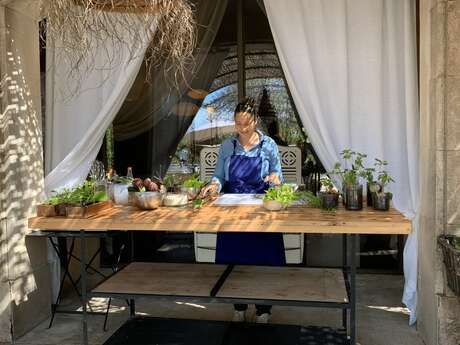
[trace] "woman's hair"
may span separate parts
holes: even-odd
[[[254,120],[257,120],[256,102],[254,98],[250,97],[248,97],[239,103],[238,103],[235,109],[234,116],[236,116],[236,114],[241,112],[251,114]]]

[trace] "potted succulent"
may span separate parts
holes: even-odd
[[[389,210],[391,200],[394,195],[390,192],[386,192],[385,188],[389,183],[394,182],[393,178],[389,174],[384,168],[389,164],[386,160],[375,159],[375,164],[377,172],[377,183],[374,183],[370,188],[372,193],[373,205],[374,209],[379,210],[385,211]]]
[[[321,187],[322,185],[319,195],[319,197],[321,201],[321,208],[329,210],[332,209],[337,208],[338,204],[339,195],[337,190],[334,186],[332,181],[329,177],[325,177],[320,179]]]
[[[339,176],[342,182],[342,188],[344,204],[347,210],[361,210],[363,206],[362,200],[363,198],[363,188],[360,179],[365,176],[363,163],[367,155],[362,153],[356,152],[349,149],[345,149],[340,153],[344,162],[344,168],[339,161],[336,163],[332,172],[331,173]]]
[[[270,187],[266,192],[263,199],[263,204],[264,208],[270,211],[278,211],[284,209],[291,204],[294,200],[298,199],[298,195],[297,195],[293,186],[288,184],[283,184],[279,186]]]
[[[183,181],[182,186],[181,184],[180,191],[183,193],[187,194],[189,200],[193,200],[197,197],[205,183],[205,182],[201,180],[195,175],[194,175],[189,178]]]

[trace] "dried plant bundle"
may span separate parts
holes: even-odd
[[[130,53],[129,59],[136,57],[139,46],[147,36],[151,39],[145,55],[145,61],[148,72],[152,67],[161,65],[170,78],[177,84],[186,71],[190,69],[193,64],[193,54],[196,42],[196,25],[193,7],[187,0],[41,0],[47,21],[45,33],[47,38],[56,43],[56,48],[65,60],[69,70],[69,78],[77,80],[97,68],[109,69],[116,65],[121,59],[120,53],[128,48]],[[102,51],[105,55],[104,61],[96,61],[96,55],[100,55]]]

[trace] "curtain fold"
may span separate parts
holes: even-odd
[[[151,176],[163,177],[166,172],[175,153],[178,145],[187,131],[195,116],[199,110],[218,71],[223,61],[227,55],[227,51],[218,51],[216,52],[210,52],[204,61],[202,67],[195,75],[191,83],[191,89],[185,94],[181,98],[178,103],[173,105],[168,115],[162,118],[158,123],[153,126],[152,131],[153,144],[152,151],[152,157]]]
[[[102,37],[91,38],[99,42],[93,46],[94,51],[88,52],[88,59],[94,59],[95,65],[91,72],[81,76],[79,80],[68,79],[69,70],[57,42],[54,49],[50,52],[53,68],[47,72],[47,89],[54,91],[47,94],[47,123],[50,124],[47,135],[48,149],[46,153],[46,164],[50,171],[45,178],[45,190],[47,194],[56,189],[74,186],[84,180],[101,146],[106,130],[117,114],[135,79],[143,60],[146,49],[150,43],[156,23],[153,18],[151,32],[147,33],[142,30],[142,24],[133,14],[107,13],[112,16],[130,16],[134,25],[139,25],[140,31],[144,33],[141,38],[124,37],[123,41],[132,43],[113,45],[112,40],[106,40]],[[120,35],[129,35],[120,28]],[[112,60],[108,63],[107,58],[112,56]],[[76,92],[71,96],[68,92]]]
[[[291,0],[289,6],[277,0],[264,0],[267,15],[283,70],[296,107],[314,148],[325,168],[329,171],[340,157],[340,152],[346,147],[369,154],[368,164],[372,164],[373,156],[390,161],[388,169],[397,182],[387,188],[394,193],[394,206],[410,219],[415,219],[419,204],[418,163],[419,124],[417,89],[415,20],[415,5],[413,0],[356,0],[346,1],[324,0]],[[416,321],[417,223],[413,222],[413,230],[408,239],[404,252],[404,265],[406,282],[403,301],[411,311],[410,324]]]
[[[223,0],[212,2],[204,0],[195,0],[196,20],[198,24],[197,47],[194,56],[194,63],[184,77],[185,81],[177,87],[172,84],[173,77],[166,72],[162,64],[149,71],[141,70],[126,100],[117,115],[114,122],[114,133],[115,139],[120,141],[132,138],[151,129],[171,113],[173,108],[181,99],[191,86],[193,80],[203,64],[213,43],[229,1]],[[150,73],[150,82],[146,82],[145,73]]]

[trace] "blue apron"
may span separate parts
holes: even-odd
[[[225,264],[244,264],[281,266],[286,264],[283,237],[281,233],[240,233],[220,232],[217,234],[216,257],[216,263]],[[235,154],[236,141],[233,142],[234,147],[229,166],[229,179],[224,185],[223,190],[227,193],[264,193],[269,187],[268,183],[264,182],[261,177],[262,163],[262,158],[260,155],[263,143],[263,139],[259,145],[256,157],[249,157]]]

